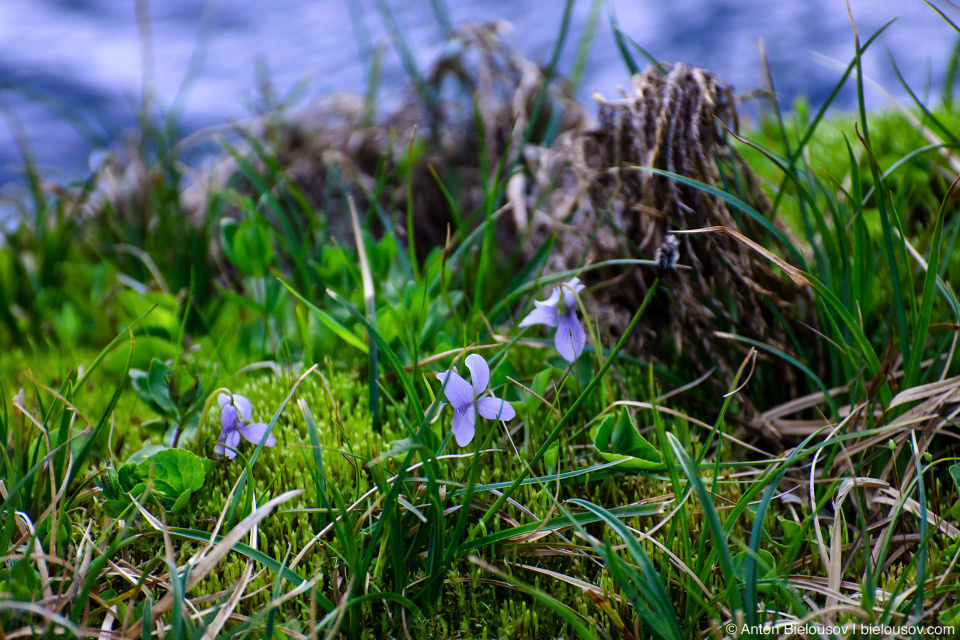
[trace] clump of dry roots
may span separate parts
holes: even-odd
[[[700,190],[641,168],[650,167],[684,176],[724,190],[737,189],[739,197],[763,214],[770,206],[759,190],[751,171],[729,141],[720,120],[736,129],[736,111],[732,89],[710,72],[680,63],[660,69],[652,66],[633,78],[633,89],[615,101],[594,95],[600,107],[598,128],[566,132],[550,149],[527,149],[526,160],[533,179],[523,206],[541,202],[522,227],[525,251],[530,255],[553,233],[558,238],[546,265],[551,272],[618,258],[652,258],[669,231],[724,226],[761,241],[765,230],[750,217],[733,215],[724,201]],[[657,297],[628,344],[629,351],[646,359],[669,363],[682,359],[703,372],[715,366],[722,372],[719,383],[729,385],[748,347],[719,334],[734,333],[789,351],[784,319],[812,322],[808,294],[792,281],[776,273],[765,259],[725,233],[679,234],[681,269],[667,274]],[[589,272],[584,280],[595,286],[590,297],[602,326],[615,336],[622,334],[658,272],[648,267],[625,269],[619,266]],[[778,363],[771,363],[781,368],[783,391],[797,393],[790,370]]]
[[[445,242],[452,217],[449,204],[438,181],[456,183],[459,214],[465,217],[484,203],[486,183],[479,164],[482,157],[490,174],[495,172],[506,150],[520,150],[526,131],[528,141],[540,141],[550,125],[558,132],[585,130],[589,121],[587,110],[574,99],[566,83],[557,76],[548,82],[545,71],[508,44],[503,36],[509,24],[461,25],[445,48],[445,53],[424,77],[420,91],[411,86],[397,108],[385,116],[370,113],[359,95],[337,94],[282,122],[269,121],[272,130],[256,136],[274,142],[270,148],[284,171],[314,203],[325,203],[332,232],[339,237],[352,236],[345,196],[351,194],[363,211],[370,202],[370,195],[381,191],[378,205],[393,221],[393,233],[405,240],[408,184],[405,175],[413,147],[412,204],[416,247],[421,256]]]

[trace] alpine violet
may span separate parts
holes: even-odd
[[[252,402],[244,396],[237,394],[223,394],[218,395],[218,405],[221,410],[221,422],[222,430],[218,443],[215,447],[215,452],[232,460],[236,455],[236,449],[239,445],[241,436],[253,444],[259,444],[270,426],[265,423],[257,423],[245,424],[252,417]],[[263,445],[271,447],[276,444],[276,439],[273,435],[269,435]]]
[[[519,326],[524,327],[536,324],[542,324],[556,328],[554,339],[556,349],[564,359],[571,363],[575,361],[583,350],[586,340],[586,336],[577,316],[576,294],[586,287],[580,283],[579,278],[574,278],[554,289],[548,300],[534,302],[536,308],[521,321]]]
[[[476,414],[479,413],[483,418],[508,421],[515,417],[515,409],[508,403],[498,398],[482,396],[489,383],[489,367],[484,358],[477,354],[471,354],[465,359],[465,363],[471,374],[472,385],[462,378],[455,369],[436,374],[441,383],[445,396],[454,408],[454,413],[452,429],[458,445],[462,447],[470,443],[475,435]]]

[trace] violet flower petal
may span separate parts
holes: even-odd
[[[452,428],[458,446],[463,447],[469,444],[474,437],[475,433],[476,411],[471,403],[464,408],[455,410],[453,419]]]
[[[534,301],[535,306],[542,307],[551,307],[556,308],[559,303],[560,299],[561,292],[560,287],[556,287],[551,291],[551,295],[546,300],[542,301]]]
[[[471,385],[464,380],[455,370],[450,370],[436,374],[441,382],[444,394],[456,411],[472,404],[475,397]]]
[[[557,325],[557,321],[556,307],[538,306],[533,310],[517,325],[521,328],[533,325],[541,324],[553,327]],[[540,305],[537,301],[535,304]]]
[[[239,433],[248,441],[254,444],[259,444],[268,430],[269,425],[265,423],[251,423],[239,429]],[[276,444],[276,439],[271,433],[266,440],[263,446],[272,447]]]
[[[228,404],[222,409],[221,416],[221,424],[223,432],[234,432],[240,427],[242,423],[238,422],[239,415],[237,409],[234,405]]]
[[[489,368],[487,363],[483,357],[478,354],[471,354],[465,358],[465,363],[471,374],[471,381],[473,389],[473,397],[476,398],[485,391],[489,383]]]
[[[520,322],[519,327],[524,327],[536,324],[544,324],[548,326],[555,327],[557,323],[557,310],[560,299],[560,288],[554,288],[549,298],[544,301],[534,301],[535,309]]]
[[[585,285],[580,284],[579,278],[573,278],[562,286],[565,310],[566,314],[575,309],[577,304],[575,295],[585,288]]]
[[[574,310],[565,314],[560,318],[555,336],[555,347],[562,357],[569,362],[574,362],[582,352],[585,345],[586,339],[585,333],[578,320]]]
[[[250,420],[252,416],[252,404],[250,400],[244,396],[237,394],[233,394],[233,403],[238,409],[241,420],[241,424]]]
[[[215,453],[226,456],[229,459],[234,459],[237,454],[236,450],[240,442],[240,434],[238,431],[222,432],[220,440],[214,449]]]
[[[487,419],[496,419],[504,421],[508,421],[514,418],[516,413],[513,407],[505,401],[497,398],[487,397],[482,397],[477,402],[477,410],[481,416]]]
[[[231,399],[230,395],[225,393],[218,394],[218,408],[223,409],[226,405],[231,404]]]

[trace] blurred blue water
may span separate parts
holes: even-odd
[[[143,84],[141,44],[133,0],[4,0],[0,21],[0,107],[9,117],[0,126],[0,186],[16,177],[20,157],[9,129],[10,113],[20,122],[34,154],[47,174],[60,181],[80,177],[87,169],[91,149],[111,142],[132,124]],[[256,61],[265,62],[281,95],[303,79],[309,81],[304,99],[339,90],[363,90],[365,78],[347,2],[354,1],[374,44],[384,42],[387,36],[372,0],[154,0],[149,6],[156,95],[169,105],[182,82],[201,33],[205,15],[210,17],[201,72],[183,102],[182,123],[184,131],[249,115],[256,98]],[[830,60],[848,62],[853,56],[853,36],[843,0],[610,0],[623,30],[661,60],[688,62],[711,69],[742,92],[762,86],[758,40],[763,37],[779,96],[787,103],[805,93],[815,105],[824,100],[841,73]],[[912,87],[922,95],[929,83],[937,96],[956,33],[921,0],[850,0],[862,41],[889,19],[900,16],[865,58],[865,73],[900,98],[907,96],[892,73],[887,47]],[[528,56],[543,63],[548,59],[560,25],[563,3],[559,0],[447,0],[452,22],[506,19],[514,24],[513,39]],[[424,67],[437,55],[444,40],[430,0],[386,0]],[[604,14],[580,90],[585,101],[594,90],[609,96],[629,81]],[[590,0],[579,0],[575,6],[569,42],[560,69],[568,70],[590,9]],[[391,50],[385,58],[383,95],[388,99],[406,80],[398,56]],[[874,106],[886,103],[884,97],[872,92],[868,100]],[[840,106],[853,107],[853,94],[841,95]],[[948,16],[960,20],[958,12],[947,6]]]

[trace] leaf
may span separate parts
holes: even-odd
[[[777,515],[777,519],[780,525],[784,535],[783,535],[785,542],[792,543],[801,534],[801,526],[793,521]]]
[[[134,463],[138,464],[150,456],[164,449],[169,448],[165,445],[154,444],[146,446],[132,454],[127,460],[128,463]]]
[[[210,461],[204,461],[191,452],[183,449],[166,449],[149,457],[136,471],[137,477],[144,482],[153,482],[153,489],[164,508],[172,512],[180,511],[188,505],[190,495],[202,487]]]
[[[173,374],[172,369],[163,362],[157,359],[152,359],[150,365],[147,376],[147,388],[153,399],[161,408],[162,412],[173,416],[177,416],[177,408],[170,396],[170,384]]]
[[[131,381],[141,400],[155,412],[166,417],[174,418],[178,416],[177,408],[170,396],[170,381],[173,371],[162,361],[154,357],[150,362],[149,370],[145,372],[139,369],[131,369],[129,373]]]
[[[233,244],[234,237],[239,226],[236,220],[229,218],[223,218],[220,222],[219,232],[221,249],[229,261],[235,264],[236,260]]]
[[[347,328],[332,316],[311,303],[307,300],[289,284],[282,279],[278,279],[281,283],[285,287],[301,302],[312,312],[315,317],[334,333],[344,342],[356,348],[366,354],[368,351],[367,345]]]
[[[949,467],[949,472],[955,483],[958,489],[960,489],[960,463],[957,463]]]
[[[377,458],[382,459],[389,457],[396,460],[400,460],[405,457],[408,452],[417,450],[423,446],[413,441],[410,437],[399,439],[390,442],[386,451]]]
[[[953,605],[955,606],[942,610],[940,614],[940,621],[943,625],[954,626],[952,627],[960,626],[960,605]]]
[[[135,485],[127,492],[121,492],[107,500],[103,504],[103,509],[106,514],[112,517],[120,517],[125,510],[131,505],[130,494],[139,500],[145,492],[147,485],[141,482]]]
[[[192,495],[190,492],[184,492],[176,499],[169,511],[175,513],[183,510],[190,503]]]
[[[759,578],[769,580],[776,578],[778,575],[776,563],[774,556],[768,550],[760,549],[758,552],[758,563],[761,568],[765,570]],[[737,576],[738,581],[746,583],[748,572],[747,562],[750,550],[744,550],[733,557],[734,570]],[[759,584],[758,590],[765,593],[769,592],[773,586],[769,584]]]
[[[168,382],[169,394],[171,400],[177,408],[180,421],[183,421],[186,417],[199,410],[206,398],[204,391],[204,384],[195,362],[188,365],[175,365]]]
[[[950,509],[949,514],[954,522],[960,522],[960,500],[953,505],[954,506]]]
[[[105,473],[98,478],[98,483],[106,495],[111,496],[117,496],[120,492],[120,488],[118,474],[116,470],[111,467],[107,468]]]
[[[157,356],[167,359],[174,359],[183,351],[168,339],[157,335],[147,335],[139,335],[136,339],[136,346],[131,362],[131,369],[148,369],[152,357]],[[126,367],[127,352],[121,349],[117,349],[105,354],[102,360],[102,367],[108,374],[127,374]]]
[[[535,394],[541,398],[545,398],[547,387],[551,378],[552,368],[548,368],[536,375],[531,384],[530,388]],[[527,411],[532,413],[542,406],[541,400],[533,395],[528,394],[524,402]]]
[[[138,485],[138,479],[136,474],[139,466],[136,462],[129,462],[120,467],[118,474],[120,491],[124,493],[130,492],[137,483]]]
[[[269,231],[262,225],[252,220],[246,220],[237,228],[232,238],[232,256],[231,261],[245,276],[257,278],[262,277],[266,274],[267,267],[273,262],[273,250]]]
[[[547,472],[553,474],[556,470],[559,453],[559,441],[557,441],[549,448],[547,450],[544,455],[544,461]]]
[[[173,447],[174,440],[176,439],[178,428],[181,429],[178,444],[181,448],[186,443],[194,439],[199,428],[199,413],[193,413],[183,426],[179,426],[174,424],[169,427],[164,434],[163,440],[164,444],[160,448],[160,449]],[[152,455],[156,451],[151,451],[145,457]]]
[[[531,388],[535,393],[541,396],[545,396],[546,392],[553,370],[549,368],[542,371],[535,376],[532,383]]]
[[[170,339],[176,336],[179,326],[178,308],[180,303],[174,296],[154,291],[145,292],[126,289],[117,294],[116,303],[116,312],[121,322],[134,320],[138,317],[144,317],[140,324],[141,328],[150,335]],[[157,353],[144,351],[153,357]]]
[[[662,466],[663,460],[661,453],[638,432],[627,410],[622,408],[617,416],[611,415],[606,416],[598,427],[594,436],[594,443],[600,456],[609,461],[625,460],[619,467],[633,469],[650,469]]]

